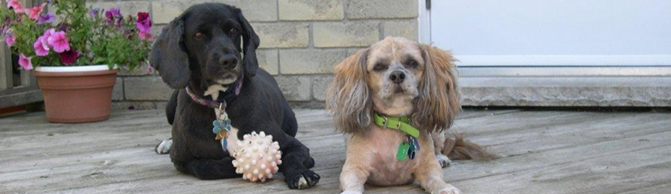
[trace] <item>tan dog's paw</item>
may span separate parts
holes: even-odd
[[[461,191],[457,188],[453,186],[448,184],[448,186],[436,192],[432,192],[432,194],[461,194]]]
[[[441,167],[441,168],[445,168],[449,166],[450,166],[451,162],[451,160],[446,156],[442,154],[437,154],[436,157],[437,160]]]
[[[352,191],[344,191],[340,194],[362,194],[362,192]]]

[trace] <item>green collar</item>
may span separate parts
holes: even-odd
[[[418,137],[420,133],[419,130],[409,124],[410,120],[410,118],[406,117],[392,117],[382,116],[376,113],[374,113],[374,120],[377,125],[384,128],[394,129],[402,131],[410,135],[415,138],[419,138]]]

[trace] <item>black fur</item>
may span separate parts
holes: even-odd
[[[212,122],[215,118],[213,109],[193,102],[183,88],[187,86],[202,98],[206,88],[223,75],[244,76],[242,90],[236,98],[229,102],[226,109],[233,126],[239,129],[238,139],[254,131],[258,132],[262,131],[273,136],[273,140],[278,142],[283,155],[280,170],[285,176],[285,180],[291,189],[302,189],[312,187],[319,181],[320,176],[310,170],[314,165],[314,160],[310,157],[309,149],[296,139],[297,123],[293,112],[286,101],[272,76],[258,67],[255,51],[260,42],[257,36],[238,8],[222,4],[209,3],[192,6],[167,26],[155,43],[150,62],[159,72],[165,82],[175,90],[166,108],[168,122],[172,124],[172,136],[173,142],[170,152],[170,157],[177,170],[190,174],[201,179],[216,179],[238,177],[232,164],[233,159],[214,138]],[[238,62],[235,68],[223,68],[221,58],[234,56]],[[301,178],[306,178],[307,186],[298,184]],[[240,64],[241,52],[245,55]],[[206,36],[194,36],[199,32]]]

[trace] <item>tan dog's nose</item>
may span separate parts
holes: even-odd
[[[390,77],[389,77],[391,81],[397,84],[399,84],[403,82],[406,76],[404,72],[400,71],[395,71],[391,73]]]

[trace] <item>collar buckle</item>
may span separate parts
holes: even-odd
[[[401,123],[403,122],[399,121],[397,123],[397,130],[400,130],[401,128]]]

